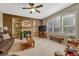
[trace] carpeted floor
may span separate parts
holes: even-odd
[[[54,52],[57,51],[61,51],[63,54],[64,52],[65,45],[63,44],[61,44],[57,42],[50,40],[42,38],[34,38],[35,42],[35,48],[30,48],[26,50],[18,52],[13,53],[20,56],[54,56]]]

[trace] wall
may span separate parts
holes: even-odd
[[[74,4],[58,12],[52,15],[47,17],[48,18],[43,19],[43,24],[47,25],[47,21],[51,19],[49,18],[52,18],[56,16],[61,15],[72,13],[75,11],[79,11],[79,4],[77,3],[75,4]]]
[[[3,28],[3,13],[0,12],[0,26],[2,30]]]
[[[59,16],[64,15],[74,13],[76,13],[76,21],[77,19],[76,26],[76,33],[78,38],[79,36],[79,25],[78,27],[79,23],[79,3],[75,3],[77,4],[74,4],[58,12],[44,19],[43,20],[43,24],[46,25],[47,25],[47,21],[50,20],[54,19],[53,18],[53,17],[57,16],[61,15]]]
[[[35,20],[39,22],[38,25],[40,25],[40,24],[39,20],[41,19],[37,19],[25,17],[14,15],[7,14],[3,14],[3,26],[7,26],[9,29],[12,29],[12,20],[13,18],[17,18],[23,21],[24,20],[30,20],[32,23],[34,19]],[[10,34],[12,34],[12,30],[10,30],[9,33]],[[33,29],[33,27],[30,28]]]
[[[47,20],[48,22],[49,18],[47,18],[43,20],[43,25],[47,25]]]
[[[12,22],[12,17],[8,15],[4,14],[3,15],[3,26],[7,26],[9,30],[10,28],[11,30]],[[13,31],[9,31],[9,34],[13,33],[11,32]]]

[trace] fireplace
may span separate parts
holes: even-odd
[[[32,36],[31,35],[31,31],[24,31],[22,32],[21,33],[21,39],[24,38],[28,38],[28,35]]]

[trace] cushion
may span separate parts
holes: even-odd
[[[9,34],[5,33],[7,34],[2,34],[4,40],[7,39],[11,38],[10,37]]]
[[[2,38],[2,32],[0,32],[0,38]]]
[[[1,39],[0,37],[0,44],[3,40],[2,37]]]
[[[72,47],[71,46],[68,50],[68,51],[75,52],[77,51],[77,49]]]

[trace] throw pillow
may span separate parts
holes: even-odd
[[[2,37],[1,39],[0,37],[0,44],[3,40]]]
[[[4,40],[7,39],[11,38],[10,37],[9,34],[5,33],[7,34],[2,34]]]

